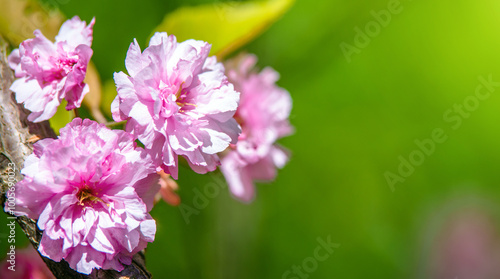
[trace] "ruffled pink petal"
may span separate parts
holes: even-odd
[[[222,163],[220,169],[224,176],[227,182],[231,192],[236,198],[244,202],[250,202],[254,199],[255,195],[255,187],[252,178],[249,174],[245,169],[245,163],[239,159],[237,154],[233,152],[226,156],[222,159]]]
[[[56,43],[65,41],[66,42],[75,48],[80,45],[86,45],[90,47],[92,43],[93,37],[93,27],[95,23],[95,18],[92,19],[88,26],[86,22],[81,20],[78,16],[74,16],[73,18],[64,22],[60,29],[58,34],[55,38]]]

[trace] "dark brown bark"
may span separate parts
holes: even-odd
[[[5,193],[8,187],[8,180],[7,171],[14,172],[15,181],[19,181],[23,179],[20,170],[24,163],[25,158],[33,152],[32,144],[30,143],[35,135],[40,138],[56,137],[55,133],[50,127],[49,122],[33,123],[27,121],[27,115],[30,113],[16,103],[9,88],[14,79],[13,72],[7,64],[6,45],[5,41],[0,36],[0,187],[0,204],[2,204],[2,209],[5,201]],[[151,274],[146,269],[145,264],[144,253],[140,252],[134,256],[132,264],[126,267],[121,273],[113,270],[96,270],[90,275],[86,275],[78,273],[69,267],[68,263],[64,261],[56,262],[42,256],[42,258],[54,275],[58,278],[94,278],[118,278],[122,279],[129,278],[151,278]],[[17,222],[35,248],[38,248],[41,239],[42,233],[38,228],[35,220],[24,217],[18,217]],[[15,169],[11,168],[13,163]]]

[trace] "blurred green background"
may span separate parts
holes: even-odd
[[[260,67],[271,66],[282,74],[279,84],[290,92],[294,102],[291,120],[296,129],[295,135],[279,141],[293,152],[292,158],[273,183],[257,185],[258,195],[252,204],[243,204],[233,199],[225,188],[207,200],[207,206],[190,216],[188,225],[180,209],[161,202],[151,211],[158,224],[156,239],[147,249],[147,266],[156,278],[433,278],[429,271],[437,243],[433,241],[454,213],[469,207],[478,208],[492,219],[493,228],[498,224],[500,143],[500,87],[485,100],[481,99],[457,129],[443,117],[446,112],[474,96],[479,75],[500,82],[500,1],[459,1],[401,0],[397,13],[391,13],[391,20],[376,30],[374,14],[396,3],[386,0],[356,1],[312,1],[298,0],[284,16],[259,37],[240,49],[258,55]],[[113,72],[123,70],[126,50],[135,37],[144,49],[151,31],[161,22],[165,14],[179,7],[224,1],[197,1],[67,0],[57,5],[68,18],[77,15],[88,21],[95,16],[93,59],[104,82],[111,78]],[[401,183],[396,183],[392,192],[384,175],[388,171],[398,175],[399,156],[408,159],[411,152],[419,149],[414,141],[429,138],[436,127],[442,129],[448,138],[444,143],[436,143],[435,150]],[[197,175],[185,167],[179,174],[180,195],[184,204],[192,207],[198,191],[203,192],[221,178],[221,174]],[[283,275],[295,265],[302,265],[305,259],[313,256],[319,237],[325,239],[341,244],[327,260],[317,262],[317,268],[303,275]],[[343,42],[356,48],[357,28],[364,30],[367,25],[372,27],[368,42],[347,58],[340,47]],[[492,237],[495,242],[499,234],[495,232]]]

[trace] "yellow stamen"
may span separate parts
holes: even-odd
[[[85,188],[80,190],[77,195],[78,196],[79,204],[83,206],[85,201],[91,201],[92,203],[101,202],[109,206],[109,204],[105,203],[102,199],[93,195],[92,191],[88,188],[87,187]]]

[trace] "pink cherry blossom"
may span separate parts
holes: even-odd
[[[131,257],[155,239],[156,223],[148,213],[153,205],[154,196],[159,190],[159,177],[150,156],[141,148],[136,147],[133,136],[123,131],[110,129],[91,120],[77,118],[60,130],[60,136],[56,139],[44,139],[34,143],[34,153],[27,157],[24,167],[21,172],[26,177],[16,185],[17,205],[15,215],[25,215],[38,221],[38,227],[44,231],[39,249],[41,254],[55,261],[66,260],[72,268],[81,273],[90,274],[93,268],[123,270],[123,265],[131,264]]]
[[[236,121],[232,118],[238,106],[239,96],[224,74],[224,66],[217,62],[215,57],[208,57],[211,46],[207,42],[193,40],[177,43],[175,36],[164,33],[157,33],[151,38],[149,46],[142,52],[136,40],[130,45],[125,62],[129,76],[122,72],[115,73],[114,77],[117,87],[118,95],[112,104],[113,117],[115,121],[127,120],[126,129],[139,139],[157,160],[162,169],[177,179],[179,155],[185,157],[193,170],[199,173],[204,173],[215,170],[220,161],[217,153],[227,148],[230,143],[236,143],[240,129]]]
[[[34,248],[31,245],[27,247],[22,249],[15,249],[14,259],[9,261],[9,256],[0,263],[0,278],[17,279],[55,279],[55,277],[48,268]]]
[[[233,195],[242,201],[249,202],[254,198],[255,192],[253,180],[270,181],[276,177],[276,168],[282,168],[288,160],[289,155],[287,151],[275,143],[279,139],[292,133],[293,129],[288,120],[292,105],[292,101],[288,92],[275,84],[279,78],[279,74],[271,68],[266,68],[259,73],[253,70],[257,58],[253,55],[242,55],[227,62],[229,80],[241,94],[241,100],[235,116],[243,129],[236,145],[232,145],[226,152],[222,160],[221,170],[227,181]]]
[[[26,40],[20,44],[19,49],[15,49],[9,56],[9,65],[15,72],[16,79],[10,88],[15,93],[16,101],[24,104],[25,108],[32,112],[27,118],[33,122],[40,122],[51,118],[55,113],[62,100],[66,98],[67,104],[66,109],[70,110],[80,107],[83,99],[89,88],[84,82],[87,66],[93,53],[91,48],[94,18],[87,27],[86,21],[82,21],[76,16],[62,24],[54,44],[49,40],[38,30],[34,30],[35,38]]]

